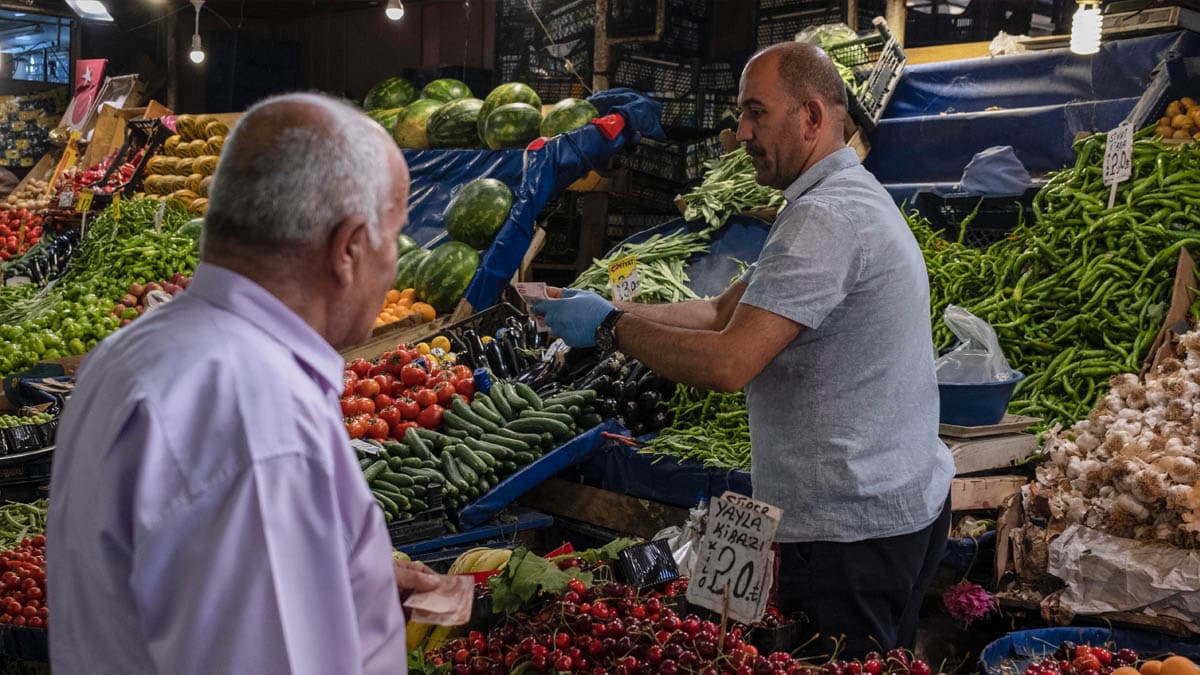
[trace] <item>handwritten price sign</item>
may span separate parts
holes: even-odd
[[[629,256],[611,263],[608,268],[609,276],[609,285],[612,292],[613,301],[632,301],[640,292],[640,284],[638,278],[636,264],[636,256]]]
[[[701,541],[699,556],[687,594],[688,601],[716,612],[727,612],[730,619],[747,624],[760,620],[765,612],[773,576],[774,557],[771,546],[782,515],[781,509],[736,493],[728,492],[710,501],[705,528]]]
[[[1129,122],[1124,122],[1108,133],[1103,164],[1103,184],[1111,186],[1108,208],[1113,208],[1119,183],[1127,180],[1131,177],[1132,165],[1133,128]]]

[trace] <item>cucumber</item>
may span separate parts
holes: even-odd
[[[436,460],[431,459],[429,460],[422,460],[422,468],[429,469],[437,469],[438,465]]]
[[[411,456],[423,459],[432,459],[433,455],[431,449],[426,445],[424,440],[420,437],[414,428],[410,427],[404,432],[404,446],[412,453]]]
[[[442,451],[443,452],[452,447],[463,439],[471,437],[470,432],[460,429],[447,429],[447,433],[455,443],[448,444]]]
[[[579,417],[578,422],[579,426],[584,429],[589,429],[603,423],[603,417],[596,413],[587,413],[589,414],[584,414]]]
[[[582,410],[580,406],[573,405],[568,407],[566,411],[568,415],[574,418],[578,418],[582,414]]]
[[[359,461],[360,468],[364,470],[368,468],[375,460],[370,457],[362,457]]]
[[[394,457],[396,456],[405,457],[410,455],[410,450],[402,444],[392,440],[389,440],[384,443],[384,446],[390,456]]]
[[[491,443],[480,439],[466,439],[465,444],[473,451],[477,453],[482,453],[499,460],[509,459],[514,451],[504,445]]]
[[[550,433],[554,440],[562,441],[573,437],[574,433],[568,425],[556,419],[535,416],[533,417],[525,417],[509,422],[505,427],[519,432],[544,433]]]
[[[484,429],[478,426],[468,419],[459,415],[458,410],[450,409],[443,412],[443,419],[448,433],[456,430],[465,432],[471,436],[476,438],[480,436],[484,433]]]
[[[378,480],[386,482],[397,487],[409,487],[413,486],[415,482],[413,477],[404,473],[385,471],[378,476]]]
[[[555,437],[552,433],[544,432],[540,434],[540,439],[539,446],[548,449],[553,449],[556,445]]]
[[[428,495],[429,489],[425,485],[419,484],[415,484],[408,490],[411,490],[412,494],[415,498],[423,498]]]
[[[400,491],[400,489],[382,480],[377,480],[371,487],[372,492],[383,494],[393,499],[398,496],[402,496],[407,498],[407,494]]]
[[[427,485],[434,481],[433,477],[422,469],[418,469],[410,467],[400,467],[401,469],[395,472],[404,475],[410,478],[413,482],[414,486],[422,486]]]
[[[488,466],[482,458],[477,455],[466,445],[459,445],[454,448],[455,456],[466,466],[480,475],[488,473]]]
[[[420,513],[428,510],[429,508],[428,504],[423,500],[419,498],[414,498],[410,500],[410,510],[415,513]]]
[[[453,484],[454,488],[460,493],[465,493],[469,491],[470,485],[464,478],[453,456],[453,452],[442,452],[441,461],[442,471],[446,478],[449,484]]]
[[[394,515],[400,512],[399,505],[388,496],[377,491],[373,491],[372,495],[385,511]]]
[[[478,416],[491,422],[498,427],[507,421],[497,412],[491,409],[478,398],[470,402],[470,409]]]
[[[504,397],[515,413],[525,409],[529,407],[529,402],[516,393],[512,386],[502,381],[497,383],[494,388],[500,395]]]
[[[567,406],[562,404],[556,404],[552,405],[547,405],[540,409],[541,412],[567,414],[568,410]]]
[[[414,468],[419,468],[423,467],[424,460],[414,457],[409,457],[402,460],[405,467]]]
[[[485,395],[492,404],[497,410],[506,420],[510,420],[516,417],[517,411],[513,410],[511,406],[507,401],[500,391],[493,387],[492,393]]]
[[[548,407],[558,405],[569,406],[573,405],[580,406],[584,405],[586,402],[583,397],[576,392],[567,392],[545,399],[545,405]]]
[[[533,409],[521,411],[520,418],[525,419],[549,419],[557,421],[569,427],[575,422],[574,418],[565,413],[560,413],[534,410]]]
[[[388,466],[389,470],[394,471],[399,471],[404,468],[403,458],[395,456],[388,459]]]
[[[477,486],[481,479],[479,475],[471,466],[464,462],[460,461],[455,460],[456,465],[463,479],[468,484],[468,493]],[[477,490],[475,496],[479,496]],[[463,446],[454,446],[457,448]]]
[[[414,429],[420,438],[432,444],[436,450],[440,451],[444,450],[445,446],[451,443],[452,439],[443,434],[433,430],[419,427]]]
[[[531,447],[539,445],[542,441],[540,435],[535,433],[525,433],[517,432],[506,428],[502,428],[496,432],[496,435],[505,437],[522,442]]]
[[[452,400],[451,407],[451,412],[476,427],[482,429],[480,434],[471,434],[476,437],[481,436],[483,432],[495,432],[499,427],[499,425],[480,416],[469,407],[461,396],[455,395]]]
[[[411,510],[410,502],[408,498],[404,496],[399,496],[385,495],[396,504],[399,512],[405,512]]]
[[[542,400],[530,386],[522,382],[518,382],[513,387],[517,395],[524,399],[533,409],[540,410],[543,406]]]
[[[387,460],[380,459],[373,462],[368,468],[364,470],[364,476],[368,484],[368,485],[374,482],[377,477],[387,468],[388,464]]]
[[[505,474],[510,474],[514,473],[518,470],[519,466],[514,460],[506,460],[501,462],[499,466]]]
[[[497,434],[484,434],[480,439],[481,441],[506,448],[511,451],[527,451],[531,448],[526,442]]]
[[[519,452],[514,454],[513,461],[517,463],[518,465],[523,466],[531,463],[537,459],[537,457],[531,453],[527,452]]]

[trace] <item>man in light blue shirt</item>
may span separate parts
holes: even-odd
[[[751,59],[742,75],[738,139],[745,142],[759,183],[783,189],[788,205],[780,212],[755,266],[717,299],[669,305],[610,304],[597,295],[567,291],[565,298],[536,305],[554,332],[573,345],[612,343],[671,380],[728,392],[746,387],[750,419],[754,497],[781,507],[779,596],[783,610],[803,612],[822,639],[811,644],[818,653],[832,653],[830,639],[845,635],[840,654],[860,657],[871,649],[914,646],[918,610],[949,530],[949,484],[954,472],[951,456],[937,436],[939,414],[929,314],[928,279],[919,247],[890,197],[844,144],[845,88],[828,56],[811,45],[788,43],[768,48]]]
[[[379,125],[345,104],[315,95],[293,95],[265,101],[248,111],[231,134],[216,171],[203,238],[203,260],[186,292],[105,340],[86,358],[63,417],[51,483],[48,554],[51,662],[56,673],[201,675],[215,673],[405,673],[405,629],[396,583],[421,591],[436,588],[440,577],[419,568],[393,567],[390,542],[381,512],[367,489],[342,423],[339,404],[344,364],[336,349],[364,341],[395,272],[397,236],[405,223],[409,181],[403,157]]]

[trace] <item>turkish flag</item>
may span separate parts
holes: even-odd
[[[76,61],[76,75],[72,100],[63,119],[65,126],[82,131],[83,126],[89,118],[89,114],[96,102],[97,95],[103,83],[108,59],[92,59]]]

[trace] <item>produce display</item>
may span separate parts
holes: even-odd
[[[388,290],[383,307],[375,322],[374,327],[376,328],[407,319],[414,316],[422,322],[433,321],[437,315],[436,310],[429,304],[415,301],[417,293],[415,288],[409,287],[402,290]]]
[[[749,420],[745,394],[741,392],[726,393],[702,391],[686,385],[678,385],[672,398],[666,402],[665,413],[674,420],[672,424],[660,430],[657,436],[643,444],[642,453],[672,456],[681,460],[699,461],[708,467],[726,470],[736,469],[749,470],[751,461]]]
[[[49,184],[47,180],[32,179],[25,185],[15,190],[5,198],[4,204],[0,206],[0,213],[4,208],[27,209],[33,211],[49,207],[51,198],[48,192]]]
[[[202,215],[207,211],[208,193],[229,128],[213,115],[179,115],[175,121],[176,134],[169,137],[164,141],[160,154],[151,158],[146,165],[144,186],[145,196],[167,201],[194,214]]]
[[[416,267],[413,283],[419,300],[433,306],[438,313],[450,313],[465,293],[480,264],[480,255],[470,246],[458,241],[450,241],[441,245],[424,255]]]
[[[619,352],[607,356],[594,350],[581,357],[556,365],[539,357],[535,366],[517,376],[516,380],[527,382],[540,393],[587,389],[596,391],[597,397],[594,406],[602,417],[615,419],[635,436],[657,431],[668,425],[672,419],[670,412],[663,406],[664,398],[675,391],[675,384],[657,375],[635,359],[628,358]]]
[[[1161,139],[1191,140],[1200,138],[1200,107],[1195,100],[1189,97],[1184,97],[1169,103],[1164,112],[1164,116],[1158,122],[1155,132]]]
[[[692,257],[707,252],[712,230],[708,228],[697,232],[683,231],[666,235],[656,234],[640,243],[623,245],[611,255],[603,259],[593,260],[593,264],[571,283],[572,288],[590,290],[607,297],[611,297],[608,268],[610,264],[625,257],[636,256],[638,278],[641,290],[635,300],[639,302],[661,303],[700,299],[698,295],[687,286],[689,278],[685,271],[688,260]]]
[[[952,335],[942,323],[944,308],[953,302],[993,324],[1010,365],[1028,375],[1017,387],[1008,411],[1068,424],[1086,415],[1103,394],[1104,383],[1113,375],[1138,369],[1164,320],[1180,248],[1200,249],[1200,193],[1189,178],[1200,152],[1193,144],[1170,149],[1143,130],[1134,141],[1132,179],[1120,184],[1114,209],[1106,209],[1109,190],[1100,179],[1106,137],[1097,134],[1077,143],[1077,165],[1054,174],[1034,200],[1036,219],[1013,229],[1008,238],[980,251],[940,239],[924,221],[910,214],[909,222],[923,250],[930,279],[935,344],[940,350],[951,346]]]
[[[749,155],[744,147],[739,147],[706,164],[706,172],[700,185],[679,197],[685,205],[684,218],[689,221],[702,220],[713,227],[721,227],[730,215],[761,209],[781,208],[784,202],[782,191],[758,184],[755,179],[755,171]]]
[[[470,398],[475,392],[471,370],[465,366],[455,366],[456,355],[443,347],[448,345],[448,339],[434,338],[432,348],[402,344],[384,354],[374,363],[359,358],[348,364],[344,376],[344,389],[340,400],[349,438],[402,439],[407,428],[418,426],[429,429],[441,429],[443,407],[450,405],[452,397],[457,394]]]
[[[45,553],[45,535],[38,534],[21,540],[20,545],[0,553],[0,560],[4,561],[5,572],[0,575],[0,602],[4,611],[0,615],[0,624],[9,624],[34,628],[46,628],[48,624],[48,602],[46,594]]]
[[[417,94],[413,86],[406,79],[399,77],[392,77],[376,83],[369,91],[365,98],[363,106],[365,110],[369,111],[385,110],[401,108],[407,105],[417,98]]]
[[[110,206],[93,220],[65,276],[55,286],[45,289],[33,284],[0,288],[0,375],[21,370],[41,360],[82,354],[119,327],[120,321],[110,316],[119,300],[135,282],[143,285],[158,279],[169,279],[177,273],[190,275],[197,262],[197,241],[191,237],[178,232],[189,219],[189,214],[168,203],[162,211],[161,231],[155,227],[156,214],[163,205],[153,200],[129,200],[122,203],[119,222]]]
[[[35,542],[32,538],[45,534],[48,504],[45,498],[31,503],[9,502],[0,507],[0,550],[8,551],[23,545],[25,539],[30,539],[30,546]]]
[[[61,173],[55,186],[55,192],[60,194],[64,192],[78,193],[88,188],[97,193],[110,194],[129,183],[133,178],[137,165],[144,158],[145,148],[136,151],[129,161],[123,163],[112,173],[104,184],[99,184],[109,169],[116,156],[115,152],[91,167],[83,168],[78,165],[70,167]]]
[[[488,248],[503,224],[507,219],[513,203],[513,193],[503,182],[492,178],[480,178],[469,182],[459,188],[447,206],[444,215],[445,227],[452,240],[462,242],[477,250]]]
[[[6,261],[15,256],[21,255],[39,242],[43,233],[42,223],[44,219],[42,215],[24,208],[0,210],[0,261]]]
[[[119,320],[119,326],[123,327],[142,315],[149,308],[166,301],[186,289],[191,280],[189,276],[177,273],[168,281],[143,284],[135,282],[131,284],[127,293],[118,301],[113,310],[108,316]]]
[[[1135,650],[1127,648],[1118,649],[1105,646],[1077,645],[1067,640],[1039,661],[1032,662],[1024,669],[1024,675],[1082,675],[1086,673],[1100,673],[1104,675],[1167,675],[1195,675],[1197,666],[1184,656],[1173,656],[1162,660],[1146,660],[1139,665],[1140,657]]]

